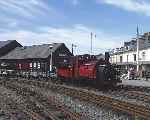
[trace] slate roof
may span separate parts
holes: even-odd
[[[0,49],[14,41],[16,40],[8,40],[6,41],[0,41]]]
[[[52,53],[50,52],[55,52],[61,45],[65,45],[62,43],[52,43],[54,44],[49,44],[37,45],[29,46],[19,47],[15,48],[15,49],[4,56],[0,57],[1,60],[5,59],[9,60],[7,59],[14,59],[14,60],[18,59],[22,60],[20,59],[26,59],[41,58],[46,58]]]

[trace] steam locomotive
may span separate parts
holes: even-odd
[[[59,79],[63,80],[63,79],[67,80],[71,82],[72,81],[76,81],[78,80],[84,82],[84,81],[88,81],[97,87],[104,86],[114,86],[118,83],[121,82],[119,78],[119,73],[116,68],[116,67],[112,65],[109,61],[109,57],[110,57],[108,52],[105,53],[105,58],[99,59],[99,60],[93,55],[85,55],[75,56],[71,58],[70,58],[69,62],[65,64],[58,68],[57,73]]]

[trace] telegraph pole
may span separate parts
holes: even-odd
[[[91,31],[91,56],[92,54],[92,47],[93,37],[93,33]]]
[[[91,34],[91,55],[93,54],[93,34],[94,36],[96,40],[96,35],[95,33],[94,35],[92,31]]]
[[[139,70],[139,29],[137,25],[137,73]]]

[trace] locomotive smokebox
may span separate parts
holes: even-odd
[[[109,59],[110,57],[109,52],[105,52],[105,59],[106,63],[109,63]]]

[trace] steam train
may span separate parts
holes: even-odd
[[[116,67],[112,65],[109,61],[109,53],[106,52],[105,54],[105,58],[99,59],[99,60],[93,55],[85,55],[75,56],[71,58],[70,59],[68,63],[64,64],[60,67],[58,68],[57,72],[57,76],[62,80],[75,81],[79,80],[80,81],[88,81],[94,85],[95,87],[106,86],[114,86],[118,83],[121,82],[119,78],[119,73],[116,68]]]

